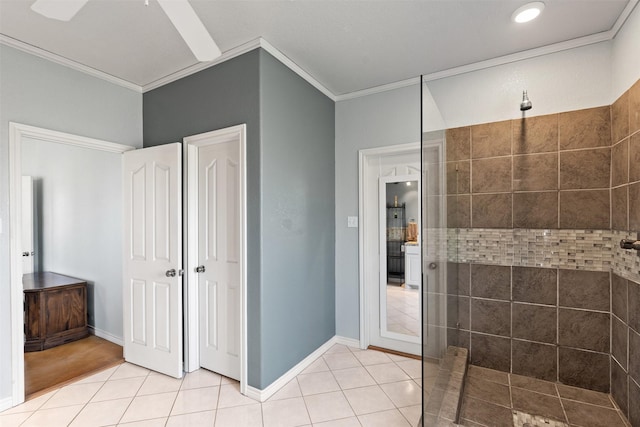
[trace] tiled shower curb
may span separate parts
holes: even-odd
[[[459,416],[464,388],[464,380],[466,375],[468,363],[468,350],[464,348],[449,346],[446,354],[440,366],[436,380],[427,400],[424,403],[424,411],[420,426],[427,427],[436,427],[455,426]]]

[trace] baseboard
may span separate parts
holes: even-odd
[[[359,341],[349,338],[334,336],[296,365],[264,389],[261,390],[251,386],[247,385],[246,392],[246,396],[258,401],[263,402],[267,400],[314,362],[335,344],[341,344],[353,347],[359,348]]]
[[[123,340],[119,337],[117,337],[110,333],[94,327],[89,325],[88,328],[89,329],[89,333],[98,337],[104,339],[120,346],[123,346]]]
[[[4,411],[12,407],[13,405],[13,400],[11,396],[3,399],[0,399],[0,412]]]
[[[360,341],[357,339],[350,338],[339,336],[335,336],[334,338],[336,339],[336,343],[339,344],[345,345],[351,347],[360,348]]]

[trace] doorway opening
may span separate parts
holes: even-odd
[[[420,143],[413,143],[359,151],[359,215],[360,291],[360,341],[362,347],[374,347],[417,356],[421,355],[421,239],[421,217],[420,194],[421,188]]]
[[[113,261],[113,253],[104,254],[103,250],[120,252],[119,225],[114,219],[120,216],[120,155],[132,147],[10,122],[9,152],[10,258],[11,292],[11,330],[12,406],[22,403],[25,398],[25,343],[29,350],[57,349],[68,350],[70,338],[78,339],[77,343],[90,332],[121,347],[123,341],[107,330],[118,330],[121,325],[106,325],[101,313],[90,310],[89,322],[81,304],[87,299],[85,306],[110,306],[121,299],[120,286],[115,293],[96,293],[96,283],[120,283],[120,260]],[[34,276],[48,270],[82,281],[83,285],[78,287],[75,282],[67,289],[74,297],[74,311],[56,311],[67,314],[68,319],[62,316],[54,327],[50,316],[40,316],[35,312],[33,323],[27,322],[31,327],[25,329],[25,275]],[[71,302],[66,298],[59,298],[42,296],[45,306],[44,314],[58,303],[68,306]],[[83,167],[93,168],[93,173],[109,169],[116,175],[115,183],[101,173],[88,174]],[[80,203],[75,196],[99,196],[99,203]],[[24,208],[31,209],[37,214],[23,216]],[[27,199],[23,209],[23,194],[31,198],[31,204]],[[25,181],[31,191],[22,192]],[[111,203],[111,196],[118,198],[114,207]],[[86,233],[85,226],[96,230],[92,233]],[[53,364],[44,362],[45,368],[53,368]],[[106,239],[96,233],[105,233],[110,237]],[[103,367],[107,367],[115,362],[107,361]],[[72,312],[80,312],[71,319]],[[94,188],[93,184],[107,187]],[[33,179],[23,179],[24,174]],[[23,234],[28,226],[32,229]],[[29,394],[36,389],[29,388]],[[41,371],[34,375],[44,375]],[[114,215],[109,209],[115,209]]]
[[[239,381],[241,394],[246,394],[247,389],[246,294],[247,243],[246,218],[246,127],[244,124],[184,138],[186,197],[185,201],[187,268],[185,273],[186,283],[186,303],[185,336],[187,340],[185,347],[185,371],[191,372],[201,367]]]

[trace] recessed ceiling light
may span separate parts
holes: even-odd
[[[545,6],[543,2],[531,2],[519,8],[514,12],[512,16],[512,20],[517,23],[523,23],[528,22],[538,17],[544,9]]]

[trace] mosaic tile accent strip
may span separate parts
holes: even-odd
[[[618,242],[623,239],[632,239],[634,240],[638,238],[638,234],[621,231],[613,231],[614,239],[616,243],[615,248],[614,262],[611,270],[616,274],[627,279],[640,283],[640,252],[633,250],[625,250],[619,247]]]
[[[447,229],[447,259],[454,262],[488,264],[510,266],[520,266],[598,271],[611,271],[625,278],[640,282],[640,258],[636,251],[630,251],[619,248],[619,241],[624,238],[636,238],[635,235],[625,232],[605,230],[529,229],[489,229],[472,228],[468,229]]]
[[[536,415],[532,415],[524,412],[513,410],[513,423],[514,427],[569,427],[566,423],[548,418]]]

